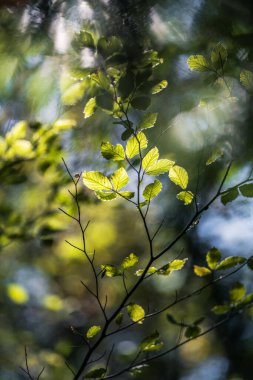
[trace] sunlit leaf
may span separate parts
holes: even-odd
[[[225,205],[230,202],[234,201],[239,195],[239,193],[238,188],[234,188],[225,193],[221,196],[221,203],[222,201],[223,205]]]
[[[163,342],[158,342],[159,338],[159,334],[157,331],[155,332],[144,339],[140,344],[140,350],[146,352],[151,351],[155,351],[160,350],[163,346]]]
[[[10,283],[12,284],[8,284],[7,287],[6,291],[8,296],[14,303],[19,304],[24,304],[28,302],[29,298],[29,296],[27,292],[24,287],[16,283]]]
[[[84,184],[87,187],[92,190],[111,190],[112,188],[112,186],[109,180],[106,176],[99,172],[92,171],[88,172],[84,171],[82,175]]]
[[[177,194],[177,199],[178,199],[184,202],[184,205],[188,205],[191,204],[194,197],[194,194],[190,191],[183,191]]]
[[[156,94],[160,92],[165,89],[168,85],[168,82],[165,80],[163,80],[157,84],[156,85],[152,87],[151,92],[152,94]]]
[[[240,81],[242,84],[246,89],[251,90],[253,89],[253,73],[247,70],[242,70],[240,74]]]
[[[233,267],[239,264],[243,264],[246,260],[245,258],[237,256],[231,256],[226,258],[222,261],[216,266],[216,270],[225,270]]]
[[[239,187],[239,189],[241,193],[244,197],[248,197],[252,198],[253,196],[253,183],[249,184],[245,184]]]
[[[157,162],[152,165],[149,166],[145,172],[146,174],[151,175],[159,175],[168,172],[173,166],[175,162],[167,159],[159,159]]]
[[[210,69],[210,65],[206,59],[203,55],[193,55],[189,57],[187,61],[189,68],[192,70],[202,72],[211,70]]]
[[[62,130],[69,129],[75,127],[77,123],[76,120],[72,119],[60,119],[56,121],[53,126],[58,130]]]
[[[121,268],[124,269],[124,270],[132,267],[138,263],[139,259],[134,253],[130,253],[130,255],[124,258],[123,262],[121,264]]]
[[[157,113],[147,113],[142,119],[139,124],[138,127],[139,130],[146,129],[154,127],[155,124],[157,119]]]
[[[84,97],[85,88],[84,84],[82,82],[78,82],[73,84],[68,88],[66,89],[62,95],[62,102],[66,105],[73,105],[75,104],[82,99],[83,95]]]
[[[146,186],[143,192],[143,195],[145,199],[149,202],[161,192],[162,188],[162,184],[159,180],[155,180],[154,182]]]
[[[146,148],[147,148],[148,142],[148,141],[144,133],[143,132],[139,132],[135,135],[137,136],[132,136],[128,141],[126,147],[126,154],[129,159],[132,158],[138,154],[139,154],[140,151]]]
[[[96,107],[96,98],[94,97],[90,99],[89,100],[86,104],[83,112],[84,114],[84,118],[87,118],[93,115],[95,111]]]
[[[201,266],[194,265],[194,272],[197,276],[202,277],[209,275],[212,273],[211,270],[205,267],[201,267]]]
[[[123,146],[120,144],[116,144],[118,145],[114,146],[109,142],[102,142],[101,147],[101,153],[104,158],[108,160],[111,159],[114,161],[120,161],[125,159],[125,155]]]
[[[181,270],[185,265],[188,259],[186,258],[184,259],[176,259],[167,264],[163,266],[158,270],[158,274],[161,275],[169,275],[170,273],[174,271]]]
[[[101,265],[101,267],[103,274],[107,276],[108,277],[112,277],[121,276],[122,274],[121,270],[119,270],[116,266],[107,264],[103,265]]]
[[[122,187],[126,186],[129,181],[129,177],[126,171],[122,166],[121,168],[117,169],[111,176],[111,181],[113,186],[116,191],[120,190]]]
[[[124,198],[131,199],[134,197],[135,193],[130,191],[121,191],[117,193],[119,194],[117,195],[119,195]]]
[[[6,157],[7,159],[11,159],[15,157],[20,157],[28,159],[32,158],[36,155],[35,154],[33,151],[33,147],[30,141],[22,139],[20,139],[14,141],[8,151],[7,150]]]
[[[214,247],[208,251],[206,255],[206,260],[208,265],[210,269],[214,270],[216,267],[216,266],[221,259],[221,254],[219,250],[216,248]]]
[[[187,171],[183,168],[179,166],[175,165],[169,171],[169,177],[171,181],[177,185],[179,185],[182,189],[186,189],[186,188],[188,184],[188,175]]]
[[[85,375],[85,378],[94,379],[102,379],[104,376],[106,372],[106,369],[104,368],[96,368],[96,369],[88,371]]]
[[[147,272],[148,275],[152,274],[156,272],[157,272],[157,268],[153,267],[150,267]],[[142,275],[144,271],[143,269],[140,269],[135,272],[135,273],[138,277]]]
[[[119,196],[114,192],[109,192],[99,191],[95,191],[95,193],[98,199],[102,200],[103,201],[110,201],[115,199]]]
[[[145,96],[140,96],[133,98],[130,103],[133,108],[140,110],[146,110],[149,106],[151,102],[150,98]]]
[[[245,295],[246,294],[246,290],[244,286],[244,285],[239,282],[236,282],[232,287],[229,292],[229,297],[230,301],[234,303],[241,300]]]
[[[24,139],[26,135],[27,127],[27,122],[23,121],[20,121],[12,127],[12,128],[6,135],[6,142],[11,145],[14,141],[20,139]]]
[[[144,170],[148,170],[149,167],[156,163],[159,157],[159,152],[157,147],[154,147],[145,155],[142,161],[142,166]]]
[[[228,305],[217,305],[215,306],[211,309],[214,314],[221,315],[228,313],[230,310],[230,306]]]
[[[87,338],[92,338],[98,334],[101,330],[101,326],[93,325],[95,326],[90,327],[87,332],[86,335]]]
[[[143,308],[139,305],[138,304],[130,303],[127,307],[127,311],[130,318],[133,322],[138,322],[139,324],[143,323],[143,320],[145,316],[145,312]]]

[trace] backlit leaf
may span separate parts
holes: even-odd
[[[216,270],[225,270],[233,267],[239,264],[243,264],[246,260],[245,258],[237,256],[231,256],[226,258],[222,261],[216,266]]]
[[[212,51],[211,56],[211,60],[214,65],[219,67],[220,65],[222,68],[227,59],[227,54],[228,56],[227,49],[221,44],[223,43],[218,43],[214,48]]]
[[[230,310],[230,306],[228,305],[217,305],[215,306],[211,309],[214,314],[220,315],[228,313]]]
[[[155,124],[157,119],[157,113],[149,113],[145,115],[144,116],[140,122],[138,126],[138,128],[139,130],[146,129],[154,127]]]
[[[168,86],[168,82],[165,80],[163,80],[157,84],[156,85],[152,87],[151,92],[152,94],[156,94],[160,92]]]
[[[160,159],[155,163],[147,168],[146,173],[146,174],[151,175],[159,175],[168,172],[173,166],[175,162],[167,159]]]
[[[208,251],[206,256],[206,260],[208,265],[210,269],[214,270],[216,267],[216,266],[221,259],[221,254],[217,248],[214,247]]]
[[[140,305],[131,303],[127,306],[127,311],[130,318],[133,322],[138,322],[139,324],[143,323],[143,320],[145,316],[145,312],[143,308]]]
[[[130,199],[134,197],[135,193],[130,191],[121,191],[117,193],[119,194],[117,195],[119,195],[124,198]]]
[[[102,200],[103,201],[110,201],[116,199],[118,195],[114,192],[95,191],[95,193],[98,199]]]
[[[108,178],[104,175],[102,173],[93,171],[87,172],[84,171],[82,177],[83,177],[83,181],[85,186],[92,190],[111,190],[112,188],[112,186]]]
[[[128,141],[126,147],[126,154],[128,158],[132,158],[138,154],[139,154],[140,151],[146,148],[147,148],[148,142],[148,141],[144,133],[143,132],[139,132],[135,135],[137,136],[132,136]]]
[[[127,269],[132,267],[138,263],[139,259],[134,253],[130,253],[130,255],[125,258],[124,259],[121,265],[122,270],[123,269]]]
[[[206,59],[203,55],[193,55],[189,57],[187,61],[189,68],[192,70],[202,72],[211,70],[210,69],[210,65]]]
[[[184,202],[184,205],[188,205],[191,204],[194,197],[194,194],[190,191],[183,191],[177,194],[177,199],[178,199]]]
[[[155,180],[154,182],[146,186],[143,192],[143,195],[145,199],[149,202],[150,201],[160,193],[162,189],[162,184],[159,180]]]
[[[84,114],[84,118],[88,118],[94,114],[96,107],[96,98],[94,97],[90,99],[89,100],[86,104],[83,112]]]
[[[246,293],[246,289],[245,289],[244,285],[239,282],[238,282],[236,283],[235,283],[231,289],[230,288],[229,295],[230,301],[234,303],[235,302],[239,301],[244,297]]]
[[[252,198],[253,196],[253,183],[249,184],[245,184],[239,187],[239,189],[241,193],[244,197],[248,197]]]
[[[19,304],[24,304],[28,302],[29,298],[29,296],[27,292],[24,287],[16,283],[12,283],[8,285],[6,291],[8,296],[14,303]]]
[[[101,147],[101,153],[104,158],[108,160],[111,159],[114,161],[120,161],[125,159],[125,155],[123,146],[120,144],[116,144],[118,145],[114,146],[109,142],[102,142]]]
[[[163,266],[158,270],[158,274],[161,275],[169,275],[170,273],[174,271],[181,270],[185,265],[188,259],[186,258],[184,259],[176,259],[167,264]]]
[[[148,170],[149,167],[156,163],[159,157],[159,152],[157,147],[154,147],[145,155],[142,161],[142,166],[145,171]]]
[[[129,181],[129,177],[126,171],[122,166],[121,168],[117,169],[111,176],[111,181],[115,190],[117,191],[121,189],[122,187],[126,186]]]
[[[215,162],[221,157],[224,155],[224,151],[221,147],[217,147],[212,153],[211,155],[206,162],[207,167],[209,165],[210,165]]]
[[[201,267],[201,266],[194,265],[194,272],[197,276],[202,277],[206,276],[212,273],[211,270],[205,267]]]
[[[87,332],[86,335],[87,338],[92,338],[96,335],[101,331],[101,327],[99,326],[93,325],[95,326],[90,327]]]
[[[157,268],[153,267],[150,267],[147,272],[148,275],[157,272]],[[135,272],[135,273],[138,277],[142,275],[144,271],[143,269],[140,269]]]
[[[175,165],[169,171],[169,177],[171,181],[177,185],[179,185],[182,189],[186,189],[186,188],[188,184],[188,175],[187,171],[183,168],[179,166]]]
[[[121,276],[122,274],[121,270],[119,270],[116,266],[107,264],[103,265],[101,265],[101,268],[104,275],[106,275],[106,276],[111,278],[112,277]]]

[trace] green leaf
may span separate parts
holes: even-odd
[[[169,171],[169,177],[171,181],[177,185],[179,185],[182,189],[186,189],[186,188],[188,184],[188,175],[187,171],[183,168],[179,166],[175,165]]]
[[[247,261],[247,265],[249,269],[253,270],[253,256],[251,256]]]
[[[246,289],[245,289],[244,285],[239,282],[238,282],[233,285],[234,286],[230,289],[229,294],[229,298],[232,303],[236,303],[238,301],[242,300],[246,293]]]
[[[202,277],[209,275],[212,273],[211,270],[205,267],[201,267],[201,266],[194,265],[194,272],[197,276]]]
[[[122,324],[124,316],[123,313],[119,313],[116,317],[115,319],[115,323],[120,326]]]
[[[99,172],[92,171],[88,172],[84,171],[82,175],[84,184],[87,187],[92,190],[111,190],[112,188],[112,186],[109,180],[106,176]]]
[[[133,98],[130,103],[133,108],[140,110],[146,110],[149,106],[151,102],[150,98],[145,96],[140,96]]]
[[[249,184],[245,184],[239,187],[239,189],[241,193],[244,197],[248,197],[252,198],[253,196],[253,183]]]
[[[242,307],[247,305],[253,303],[253,294],[248,294],[248,295],[239,301],[238,302],[236,306],[238,307]]]
[[[129,137],[133,134],[134,134],[134,130],[131,128],[126,129],[123,133],[122,132],[121,139],[124,141],[128,140]]]
[[[99,368],[92,370],[86,373],[85,378],[96,379],[102,379],[105,373],[106,373],[106,369],[104,368]]]
[[[240,74],[240,81],[242,84],[246,89],[251,90],[253,89],[253,73],[247,70],[242,70]]]
[[[94,97],[90,99],[89,100],[86,104],[83,112],[84,114],[84,118],[88,118],[94,114],[96,107],[96,97]]]
[[[142,166],[146,174],[151,175],[157,175],[162,174],[169,171],[171,169],[174,164],[174,162],[170,160],[166,159],[162,159],[158,160],[159,156],[159,152],[157,147],[155,147],[149,151],[144,157],[142,161]]]
[[[194,197],[194,194],[190,191],[183,191],[177,194],[177,199],[178,199],[184,202],[184,205],[188,205],[191,204]]]
[[[142,324],[145,316],[145,312],[143,308],[140,305],[131,303],[127,306],[127,311],[130,318],[133,322],[138,322],[136,323]]]
[[[125,99],[126,98],[134,91],[135,83],[135,77],[133,73],[133,72],[130,71],[126,73],[126,75],[120,78],[118,86],[118,91],[121,97]]]
[[[188,259],[186,258],[184,259],[176,259],[167,264],[163,266],[158,270],[158,274],[161,275],[168,275],[172,272],[174,271],[181,270],[185,265]]]
[[[132,267],[138,263],[139,259],[134,253],[131,253],[130,255],[125,258],[124,259],[121,265],[121,268],[124,269],[124,270]]]
[[[208,265],[211,270],[214,270],[216,267],[218,263],[221,259],[221,254],[219,250],[216,248],[214,247],[208,251],[206,255],[206,260]]]
[[[159,336],[159,334],[156,330],[155,332],[144,339],[140,344],[140,350],[145,352],[154,351],[160,350],[163,346],[163,342],[158,342]]]
[[[220,315],[228,313],[230,310],[230,306],[228,305],[217,305],[215,306],[211,309],[214,314]]]
[[[122,196],[123,198],[132,199],[134,197],[135,193],[130,191],[124,191],[122,192],[118,192],[118,195]]]
[[[192,70],[201,72],[208,71],[210,70],[210,66],[208,62],[204,56],[202,55],[193,55],[189,57],[187,61],[189,68]]]
[[[96,97],[96,102],[97,106],[98,106],[103,110],[112,110],[113,108],[113,97],[107,92],[103,92],[102,94]]]
[[[152,87],[151,92],[152,94],[156,94],[160,92],[165,89],[168,85],[168,82],[165,80],[163,80],[157,84],[156,85]]]
[[[143,132],[139,132],[135,135],[137,136],[132,136],[128,141],[126,147],[126,154],[129,159],[132,158],[138,154],[139,154],[140,151],[146,148],[147,148],[148,142],[148,141],[144,133]]]
[[[96,191],[95,192],[95,193],[98,199],[99,199],[103,201],[109,201],[113,200],[117,198],[117,194],[113,192]]]
[[[225,193],[221,196],[221,203],[222,201],[223,205],[225,205],[230,202],[234,201],[239,195],[239,193],[238,188],[234,188]]]
[[[161,192],[162,188],[162,183],[158,180],[156,180],[152,183],[151,183],[145,187],[144,192],[143,190],[143,195],[145,199],[149,202]]]
[[[153,267],[150,267],[147,272],[148,275],[157,272],[157,268]],[[135,272],[136,276],[138,276],[138,277],[142,275],[144,271],[143,269],[140,269]]]
[[[86,335],[86,336],[89,340],[89,338],[93,338],[96,335],[101,331],[101,326],[97,326],[95,325],[91,327],[90,327],[87,332]]]
[[[226,258],[222,261],[216,266],[216,270],[225,270],[233,267],[239,264],[243,264],[246,260],[245,258],[237,256],[231,256]]]
[[[224,155],[224,151],[221,147],[217,147],[212,153],[211,155],[206,162],[207,167],[209,165],[210,165],[215,162],[221,157]]]
[[[211,60],[215,67],[223,67],[225,62],[226,62],[228,53],[227,54],[227,49],[220,43],[218,43],[214,48],[212,51],[211,56]]]
[[[103,265],[101,265],[101,268],[104,275],[106,275],[106,276],[111,278],[112,277],[121,276],[122,274],[121,270],[119,270],[116,266],[107,264]]]
[[[145,115],[144,116],[140,122],[138,126],[138,128],[139,130],[146,129],[154,127],[155,124],[157,119],[157,113],[149,113]]]
[[[129,177],[126,171],[122,166],[121,168],[117,169],[111,176],[111,181],[115,190],[118,191],[123,187],[126,186],[129,181]]]
[[[185,333],[185,337],[188,338],[195,338],[199,335],[201,331],[200,327],[196,326],[188,326],[186,329]]]
[[[111,159],[114,161],[120,161],[125,159],[125,155],[123,146],[120,144],[116,144],[118,145],[114,146],[109,142],[102,142],[101,147],[101,153],[104,158],[108,160]]]

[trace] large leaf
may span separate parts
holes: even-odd
[[[253,183],[249,184],[245,184],[239,187],[241,193],[244,197],[248,197],[252,198],[253,196]]]
[[[242,70],[240,74],[240,80],[242,84],[245,88],[249,90],[253,90],[253,73],[247,70]]]
[[[95,326],[90,327],[87,332],[86,334],[87,338],[92,338],[96,335],[101,331],[101,326],[93,325]]]
[[[138,304],[130,303],[127,307],[127,311],[130,318],[133,322],[137,322],[141,324],[142,323],[145,316],[145,312],[143,308],[139,305]]]
[[[95,111],[96,107],[96,98],[94,97],[90,99],[89,100],[86,104],[83,112],[84,114],[84,118],[87,118],[93,115]]]
[[[89,172],[84,171],[82,177],[83,177],[83,181],[85,186],[92,190],[111,190],[112,188],[112,186],[108,178],[100,172],[91,171]]]
[[[169,177],[171,181],[177,185],[179,185],[182,189],[186,189],[186,188],[188,184],[188,175],[187,171],[183,168],[179,166],[175,165],[169,171]]]
[[[145,155],[142,161],[142,166],[146,174],[151,175],[159,175],[167,172],[171,169],[174,164],[174,162],[170,160],[166,159],[162,159],[158,160],[159,156],[159,152],[157,147],[154,147]]]
[[[184,202],[184,205],[188,205],[191,204],[194,197],[194,194],[190,191],[183,191],[179,193],[178,192],[177,197],[178,199]]]
[[[161,192],[162,188],[162,183],[158,180],[156,180],[152,183],[151,183],[145,187],[144,192],[143,190],[143,195],[145,199],[149,202]]]
[[[219,250],[216,248],[214,247],[208,251],[206,255],[206,260],[208,265],[211,270],[213,270],[217,267],[216,266],[221,259],[221,254]]]
[[[132,136],[128,141],[126,147],[126,154],[128,158],[132,158],[138,154],[139,154],[140,151],[146,148],[147,148],[148,142],[148,141],[144,133],[143,132],[139,132],[135,135],[137,136]]]
[[[246,260],[245,258],[237,256],[231,256],[226,258],[222,261],[216,266],[216,270],[225,270],[233,267],[239,264],[243,264]]]
[[[123,269],[127,269],[132,267],[138,263],[139,259],[134,253],[131,253],[130,255],[125,258],[124,259],[122,263],[121,264],[121,268]]]
[[[120,161],[125,159],[125,155],[123,146],[120,144],[116,144],[118,145],[114,146],[109,142],[102,142],[101,147],[101,152],[102,156],[108,160],[111,159],[114,161]]]
[[[210,65],[206,59],[203,55],[193,55],[189,57],[187,61],[189,68],[192,70],[202,72],[211,70],[210,69]]]
[[[145,115],[144,116],[140,122],[138,126],[138,128],[139,130],[146,129],[154,127],[155,124],[157,119],[157,113],[149,113]]]
[[[129,181],[129,177],[126,171],[122,166],[121,168],[117,169],[111,176],[111,181],[115,190],[118,191],[123,187],[126,186]]]

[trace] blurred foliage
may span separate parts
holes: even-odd
[[[214,212],[192,225],[185,238],[159,266],[160,275],[150,276],[135,297],[142,306],[132,303],[127,311],[132,320],[141,320],[145,311],[157,309],[157,300],[165,304],[174,299],[176,291],[185,294],[203,285],[219,265],[252,255],[252,185],[233,186],[246,178],[252,167],[252,90],[253,56],[252,3],[248,1],[174,1],[170,0],[124,1],[113,0],[103,1],[0,1],[0,129],[0,198],[1,292],[0,337],[2,344],[0,379],[13,380],[26,378],[18,366],[24,367],[24,346],[28,347],[28,359],[32,373],[38,374],[45,365],[42,379],[70,379],[72,375],[65,364],[65,360],[77,368],[83,356],[85,335],[99,320],[99,309],[79,280],[91,285],[90,271],[81,253],[64,241],[81,246],[81,239],[75,224],[58,210],[76,211],[69,191],[72,185],[62,161],[66,161],[73,175],[78,175],[84,170],[97,170],[110,174],[116,165],[99,158],[100,142],[109,140],[102,153],[105,158],[118,156],[120,151],[110,148],[120,141],[131,138],[131,130],[118,123],[119,109],[113,100],[111,81],[115,83],[125,106],[135,83],[139,81],[139,91],[132,100],[131,120],[148,134],[150,146],[158,145],[161,156],[183,166],[190,175],[189,187],[203,204],[219,186],[227,161],[234,160],[228,183],[229,190],[212,207]],[[195,378],[252,380],[252,309],[248,308],[247,315],[240,315],[210,334],[193,341],[165,358],[153,362],[138,378],[188,380]],[[164,343],[173,346],[183,325],[185,337],[192,337],[212,324],[213,311],[217,314],[227,313],[232,308],[251,302],[252,274],[246,270],[239,275],[215,285],[196,298],[173,308],[173,319],[161,313],[147,326],[144,322],[120,334],[115,347],[116,368],[120,368],[135,356],[139,344],[144,352],[161,348]],[[107,306],[111,311],[124,294],[120,276],[114,276],[117,270],[136,261],[130,252],[139,257],[139,276],[144,265],[143,254],[148,248],[143,229],[134,209],[121,202],[102,202],[81,186],[79,196],[83,218],[90,221],[86,242],[90,253],[96,249],[99,265],[106,265],[103,290],[110,294]],[[162,180],[164,190],[170,189],[170,197],[160,194],[150,215],[150,223],[155,229],[164,217],[164,223],[157,239],[157,247],[174,238],[189,218],[193,205],[185,207],[183,203],[192,202],[190,192],[176,196],[177,187]],[[167,265],[182,251],[190,259],[181,273]],[[128,276],[128,285],[133,284],[134,276]],[[143,198],[150,199],[150,187]],[[157,328],[166,332],[160,338]],[[121,325],[123,316],[119,315],[117,324]],[[216,254],[221,249],[223,262]],[[142,111],[148,107],[148,118]],[[198,276],[193,277],[193,264]],[[214,244],[218,249],[209,250]]]

